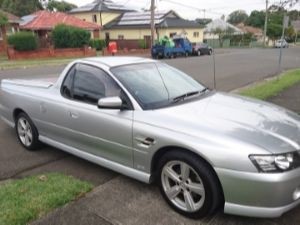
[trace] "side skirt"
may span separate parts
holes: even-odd
[[[94,155],[77,149],[53,140],[44,136],[39,135],[39,140],[44,143],[57,148],[74,155],[94,163],[112,170],[114,171],[130,177],[145,183],[150,183],[150,174],[145,173],[137,170],[111,161]]]

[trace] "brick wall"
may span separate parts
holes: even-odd
[[[71,57],[69,58],[76,57],[88,57],[97,56],[96,51],[95,49],[87,48],[79,48],[63,49],[45,48],[32,51],[17,51],[12,48],[8,48],[8,57],[10,60],[29,59],[51,58],[62,57]]]
[[[144,56],[149,57],[151,56],[151,52],[150,49],[134,49],[128,50],[125,49],[121,50],[117,50],[117,53],[113,55],[126,56],[124,55]],[[112,54],[109,52],[108,51],[106,47],[104,50],[103,48],[103,56],[111,56]]]

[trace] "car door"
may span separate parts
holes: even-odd
[[[99,109],[97,105],[99,98],[120,96],[130,107],[130,102],[125,94],[113,79],[104,71],[94,66],[83,64],[77,64],[75,73],[69,80],[68,76],[61,87],[63,88],[71,83],[71,91],[62,90],[62,94],[66,101],[66,118],[65,125],[67,129],[69,143],[68,144],[80,150],[85,151],[103,158],[111,160],[127,166],[133,166],[132,137],[133,113],[132,109],[125,110]],[[65,82],[70,83],[65,85]]]

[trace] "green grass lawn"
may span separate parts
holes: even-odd
[[[80,181],[70,176],[54,173],[43,175],[30,177],[19,180],[10,181],[1,185],[0,186],[0,225],[24,225],[31,221],[40,217],[55,208],[60,207],[73,200],[81,196],[92,189],[92,185],[86,182]]]
[[[239,94],[242,95],[259,99],[264,100],[273,97],[277,95],[281,92],[298,83],[300,83],[300,69],[296,69],[298,70],[294,70],[288,71],[281,75],[277,78],[267,81],[265,81],[259,84],[254,86],[240,91]]]

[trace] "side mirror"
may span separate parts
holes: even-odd
[[[120,97],[107,97],[99,99],[98,103],[98,107],[102,109],[119,109],[119,110],[123,109],[123,102]]]

